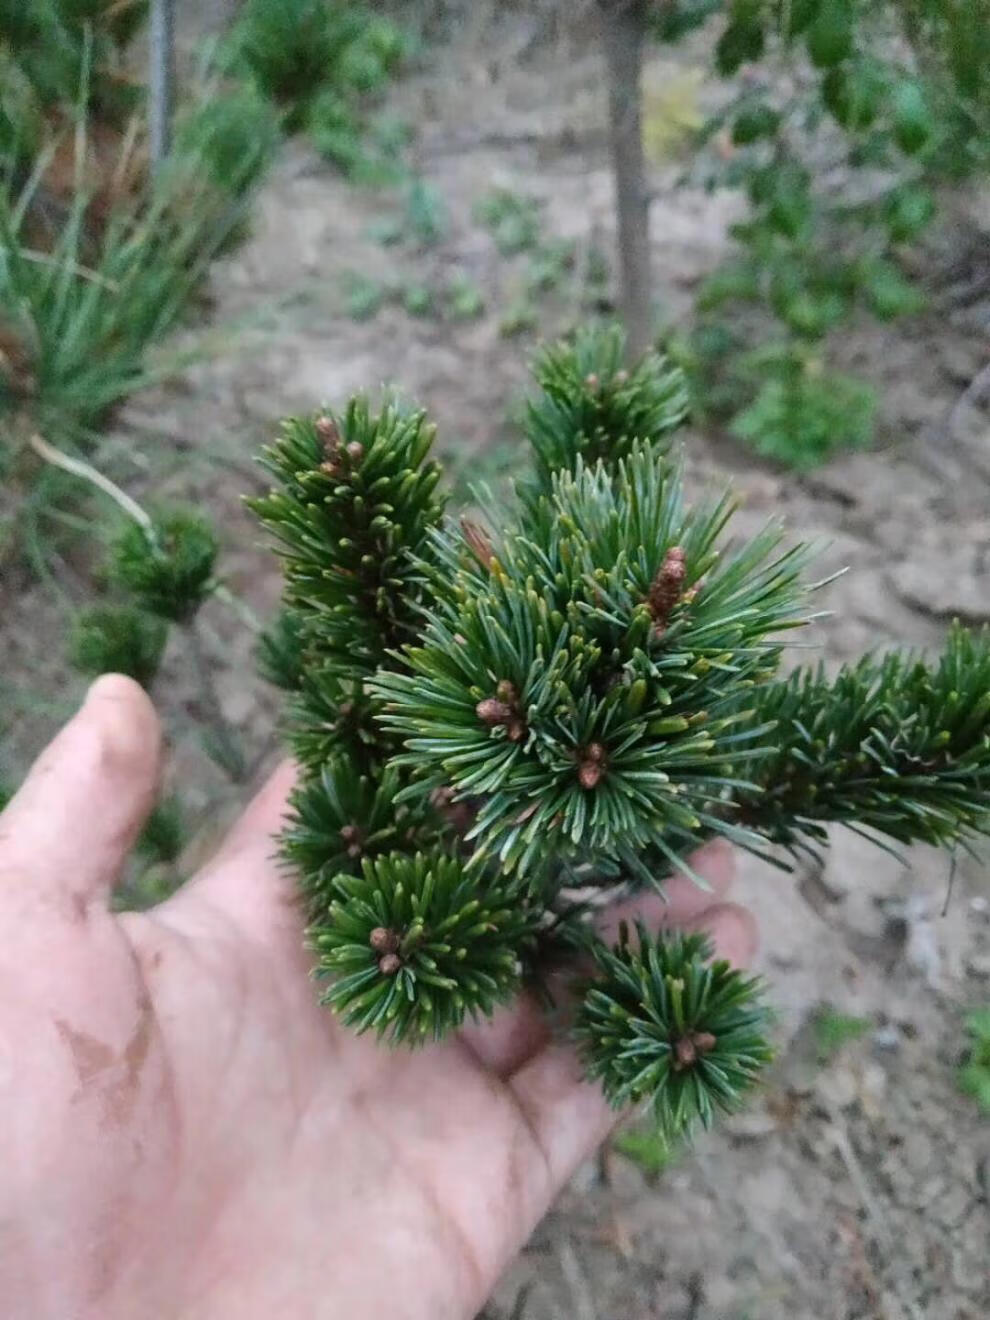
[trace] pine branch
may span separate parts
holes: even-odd
[[[340,418],[328,413],[287,422],[278,441],[264,452],[263,462],[279,483],[279,489],[249,503],[274,537],[285,567],[286,603],[301,616],[303,633],[313,662],[356,680],[371,675],[390,650],[414,638],[421,590],[416,557],[426,550],[427,531],[438,524],[443,504],[436,491],[440,473],[437,464],[426,461],[434,433],[422,413],[402,413],[392,404],[373,415],[366,400],[358,398]],[[310,630],[308,621],[316,617],[319,627]]]
[[[776,635],[805,618],[800,572],[808,554],[801,548],[782,551],[776,527],[721,559],[716,545],[732,511],[727,498],[690,512],[683,506],[679,469],[637,444],[612,476],[601,463],[554,477],[553,497],[531,513],[523,530],[506,536],[486,568],[456,531],[436,546],[437,575],[422,644],[405,652],[406,672],[383,670],[368,688],[382,703],[381,726],[403,738],[406,750],[397,760],[418,775],[410,794],[442,786],[482,800],[472,832],[476,862],[496,855],[501,865],[526,873],[547,849],[572,858],[635,862],[636,854],[651,843],[689,845],[707,814],[721,828],[709,806],[723,796],[726,763],[741,760],[739,749],[766,731],[738,702],[739,689],[763,681],[775,669],[782,647]],[[674,546],[683,558],[680,598],[667,604],[662,628],[655,617],[655,587]]]
[[[301,894],[311,921],[326,921],[331,903],[339,897],[337,882],[341,874],[359,875],[364,862],[393,852],[416,853],[437,839],[441,828],[435,812],[426,804],[396,807],[395,800],[405,781],[397,768],[387,767],[379,778],[358,774],[352,758],[336,755],[296,787],[290,798],[291,815],[281,837],[282,855],[299,875]]]
[[[603,329],[595,327],[578,331],[572,344],[563,343],[545,350],[533,367],[540,394],[527,405],[524,429],[533,451],[537,485],[530,496],[550,490],[556,473],[573,471],[580,457],[590,466],[601,458],[612,465],[630,453],[634,440],[647,441],[659,455],[669,446],[669,435],[680,425],[687,413],[688,397],[682,372],[651,351],[629,370],[625,365],[625,337],[618,327]]]
[[[481,883],[454,857],[437,852],[410,857],[397,854],[363,862],[361,876],[340,875],[333,884],[340,898],[330,906],[328,921],[310,926],[309,939],[318,959],[316,976],[332,978],[323,998],[337,1009],[345,1022],[360,1032],[372,1029],[393,1042],[419,1043],[429,1038],[438,1039],[461,1024],[466,1016],[487,1015],[520,991],[522,970],[520,956],[535,936],[539,914],[525,907],[516,888],[501,880]]]
[[[990,629],[971,634],[955,624],[939,661],[931,667],[914,654],[891,654],[879,660],[869,657],[843,668],[831,682],[821,669],[799,672],[762,690],[756,699],[757,718],[775,723],[775,744],[751,771],[761,791],[739,798],[739,817],[773,841],[793,847],[805,840],[825,842],[823,822],[845,821],[905,844],[919,841],[948,847],[990,833]]]
[[[624,928],[616,948],[596,947],[598,974],[585,989],[574,1028],[589,1076],[600,1079],[607,1098],[616,1108],[650,1099],[657,1122],[668,1135],[676,1135],[698,1122],[708,1127],[718,1110],[734,1111],[771,1055],[766,1038],[768,1015],[762,1001],[762,985],[722,961],[713,961],[714,951],[707,937],[700,934],[653,936],[640,925],[635,947]]]
[[[254,506],[278,542],[285,567],[285,615],[261,646],[270,672],[291,694],[285,723],[301,773],[280,848],[297,875],[326,999],[350,1026],[402,1042],[441,1038],[470,1015],[490,1013],[527,983],[540,988],[548,965],[575,965],[591,948],[599,969],[580,1000],[576,1030],[587,1070],[615,1105],[648,1100],[671,1132],[736,1106],[768,1055],[759,984],[716,961],[702,936],[624,938],[610,951],[593,935],[592,911],[680,869],[703,840],[720,835],[761,853],[776,844],[798,851],[826,841],[825,822],[837,821],[903,842],[967,845],[990,830],[990,634],[952,629],[943,657],[931,666],[912,655],[863,660],[829,681],[820,669],[777,680],[786,634],[809,620],[808,547],[785,545],[775,525],[742,544],[724,543],[734,505],[727,495],[687,507],[669,433],[683,412],[681,377],[652,355],[625,374],[620,335],[592,331],[545,354],[538,368],[542,392],[526,414],[537,474],[497,528],[445,524],[425,419],[387,407],[378,417],[359,399],[344,414],[290,422],[265,459],[280,488]]]

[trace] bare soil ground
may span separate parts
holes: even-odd
[[[975,1320],[990,1313],[990,1126],[955,1088],[966,1008],[990,999],[990,893],[985,870],[964,859],[947,904],[948,862],[921,849],[901,862],[840,834],[825,868],[792,879],[747,861],[740,887],[764,927],[764,962],[780,1014],[780,1059],[756,1106],[698,1142],[654,1182],[620,1154],[581,1172],[490,1302],[488,1320],[775,1320],[786,1317]],[[440,444],[459,472],[483,471],[504,448],[508,413],[523,384],[534,337],[501,338],[498,321],[522,278],[522,258],[504,260],[471,214],[476,199],[497,184],[541,199],[545,233],[611,247],[613,228],[601,64],[582,24],[549,32],[534,18],[491,19],[487,5],[432,66],[396,91],[396,109],[416,123],[415,160],[449,208],[449,233],[436,249],[383,249],[367,232],[393,199],[344,184],[303,142],[290,142],[263,190],[248,241],[213,269],[207,315],[224,349],[173,384],[136,399],[119,417],[100,457],[140,497],[201,500],[223,526],[225,575],[232,590],[263,616],[277,600],[277,571],[240,499],[262,483],[251,461],[279,418],[390,380],[428,407],[440,425]],[[765,469],[715,433],[686,436],[690,480],[697,485],[731,476],[745,495],[740,531],[779,513],[799,534],[824,538],[823,570],[851,567],[824,595],[835,616],[818,625],[816,639],[829,663],[894,643],[936,647],[951,617],[990,619],[990,416],[977,400],[954,407],[990,356],[990,309],[971,212],[956,205],[928,254],[933,311],[898,329],[863,324],[844,339],[841,358],[883,390],[881,445],[802,479]],[[4,751],[16,766],[35,750],[74,689],[59,657],[66,605],[47,587],[6,593],[0,669],[20,694]],[[655,263],[671,321],[685,317],[695,285],[724,255],[735,198],[677,185],[677,164],[655,168],[652,223]],[[190,867],[243,795],[204,754],[195,726],[202,709],[179,638],[155,691],[172,737],[170,772],[199,828],[183,862]],[[204,638],[220,699],[256,776],[276,757],[277,699],[254,674],[251,631],[219,601],[208,605]],[[486,314],[471,323],[412,317],[395,305],[358,324],[344,315],[343,277],[352,272],[434,282],[459,269],[485,292]],[[811,1019],[822,1000],[870,1021],[862,1037],[824,1061]],[[574,294],[551,292],[539,306],[541,336],[574,320]],[[650,75],[661,85],[703,59],[693,46],[656,55]],[[72,600],[78,593],[68,564],[60,587]]]

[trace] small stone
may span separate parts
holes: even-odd
[[[901,1034],[896,1026],[891,1023],[878,1028],[872,1035],[871,1039],[874,1048],[879,1051],[886,1052],[896,1052],[902,1047]]]
[[[765,1139],[778,1131],[779,1125],[774,1116],[765,1110],[756,1110],[735,1115],[725,1121],[723,1127],[729,1136],[744,1141]]]
[[[402,966],[402,959],[395,953],[386,953],[379,961],[379,969],[382,974],[388,976],[395,975]]]

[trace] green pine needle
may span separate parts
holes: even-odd
[[[517,889],[503,881],[481,882],[454,857],[435,852],[412,857],[396,854],[364,862],[360,876],[340,874],[333,884],[340,898],[332,902],[326,919],[310,925],[309,940],[318,958],[316,976],[332,981],[322,997],[359,1033],[371,1029],[394,1043],[440,1039],[470,1016],[488,1015],[519,992],[522,974],[521,955],[534,938],[539,914],[524,906]]]
[[[649,1099],[662,1130],[672,1136],[699,1122],[709,1127],[717,1111],[733,1111],[772,1055],[766,1037],[769,1015],[763,1004],[761,983],[720,960],[714,962],[711,941],[701,933],[654,936],[640,925],[635,946],[624,929],[615,950],[601,945],[595,950],[599,973],[584,990],[575,1029],[589,1076],[600,1079],[607,1098],[616,1108]]]

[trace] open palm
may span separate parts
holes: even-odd
[[[613,1121],[596,1088],[581,1082],[571,1050],[550,1040],[540,1014],[527,1002],[438,1046],[394,1053],[348,1033],[314,999],[291,882],[271,858],[292,769],[280,770],[252,803],[211,864],[176,896],[147,914],[111,915],[107,897],[155,793],[159,738],[158,722],[143,692],[127,679],[107,677],[95,684],[84,707],[45,752],[0,821],[0,1297],[8,1320],[324,1320],[448,1320],[471,1318],[574,1167],[606,1135]],[[752,952],[753,928],[746,913],[721,901],[731,877],[732,855],[717,845],[697,857],[713,892],[674,880],[664,920],[711,929],[724,955],[741,962]]]

